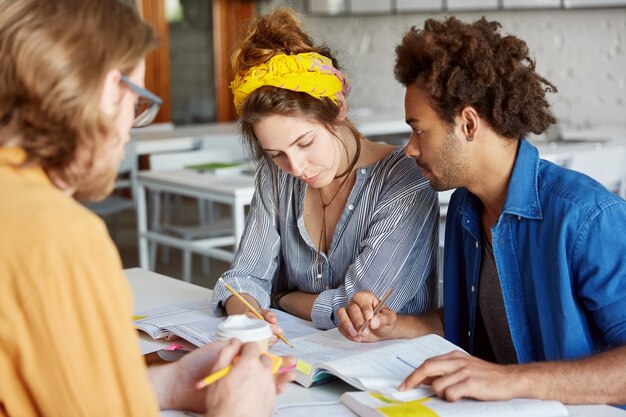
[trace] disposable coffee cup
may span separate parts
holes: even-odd
[[[235,337],[244,343],[251,342],[258,342],[262,352],[267,352],[269,345],[269,340],[273,335],[270,325],[265,321],[250,318],[244,315],[234,315],[229,317],[223,322],[218,325],[215,337],[218,340],[229,340]]]

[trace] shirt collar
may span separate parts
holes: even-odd
[[[24,175],[41,182],[50,183],[49,178],[41,167],[36,165],[29,165],[21,166],[26,161],[27,157],[26,151],[20,147],[0,147],[0,168],[8,167],[10,169],[19,169]]]
[[[526,140],[522,138],[519,146],[517,155],[508,188],[507,195],[502,212],[532,219],[540,219],[543,217],[539,198],[538,187],[539,153],[536,147],[535,147]]]
[[[538,150],[525,139],[521,139],[516,158],[501,216],[506,213],[532,219],[543,219],[538,193],[538,169],[540,160]],[[462,215],[463,226],[478,238],[481,226],[480,219],[480,212],[483,205],[477,197],[465,189],[458,209]]]
[[[26,158],[26,152],[22,148],[18,147],[0,147],[0,164],[5,165],[18,165],[24,162]]]

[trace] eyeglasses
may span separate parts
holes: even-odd
[[[163,102],[163,100],[153,93],[146,89],[139,86],[131,81],[126,76],[122,75],[120,80],[124,83],[139,96],[135,108],[135,118],[132,127],[138,128],[147,126],[154,120]]]

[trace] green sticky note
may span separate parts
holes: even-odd
[[[134,315],[132,319],[133,319],[133,321],[141,320],[142,319],[147,318],[147,316],[139,315]]]
[[[184,168],[190,169],[199,170],[211,170],[227,168],[238,167],[244,165],[240,162],[232,162],[228,163],[222,162],[213,162],[209,163],[193,165],[189,165]]]

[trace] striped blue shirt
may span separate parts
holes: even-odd
[[[371,290],[380,298],[390,286],[395,290],[387,305],[400,313],[417,315],[436,308],[436,262],[438,243],[438,201],[436,193],[421,175],[415,161],[405,156],[403,147],[399,147],[383,159],[356,170],[356,181],[337,224],[328,252],[322,254],[322,277],[318,279],[317,251],[305,229],[303,213],[307,184],[296,178],[278,170],[278,204],[274,204],[270,170],[277,168],[264,165],[259,172],[260,186],[252,201],[243,236],[230,269],[221,277],[238,291],[252,296],[264,310],[269,307],[271,291],[295,290],[318,294],[311,313],[312,320],[316,327],[323,329],[335,327],[338,323],[336,311],[347,303],[355,293],[364,290]],[[214,290],[212,306],[216,314],[223,314],[223,304],[231,295],[219,281]]]

